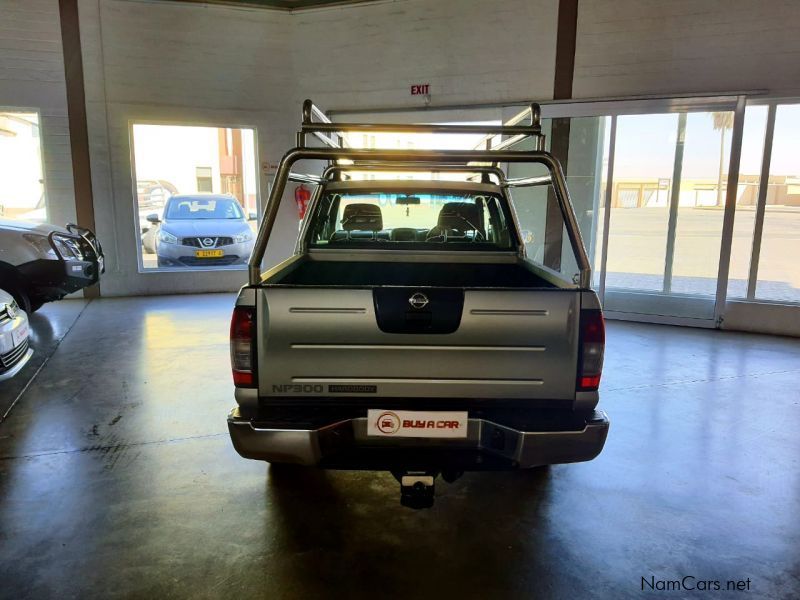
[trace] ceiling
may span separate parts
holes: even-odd
[[[207,4],[219,4],[239,6],[248,6],[257,7],[274,10],[295,11],[326,6],[353,4],[369,2],[373,2],[377,0],[170,0],[177,2],[185,2]]]

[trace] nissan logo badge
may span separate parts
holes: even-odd
[[[410,305],[415,309],[423,309],[429,304],[429,300],[424,294],[417,292],[412,295],[408,300]]]
[[[212,238],[208,237],[202,240],[202,244],[205,246],[209,246],[213,245],[214,241]]]

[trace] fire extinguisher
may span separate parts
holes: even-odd
[[[298,214],[300,221],[304,218],[311,196],[311,191],[302,184],[295,189],[295,198],[297,206]]]

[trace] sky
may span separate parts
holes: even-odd
[[[656,114],[652,115],[630,115],[618,117],[616,146],[615,175],[622,178],[649,177],[671,177],[678,123],[678,114]],[[720,131],[713,129],[712,113],[688,113],[684,148],[683,179],[715,178],[718,174],[720,154]],[[800,104],[779,106],[777,113],[771,163],[771,175],[800,175]],[[742,175],[760,175],[767,110],[766,106],[754,106],[746,109],[740,169]],[[732,131],[725,131],[725,173],[728,165]]]

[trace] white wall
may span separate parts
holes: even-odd
[[[764,89],[774,93],[800,94],[800,36],[797,31],[800,20],[800,2],[793,0],[580,0],[573,93],[576,98],[682,93],[687,92],[717,92]]]
[[[58,6],[57,0],[0,0],[0,108],[24,108],[38,110],[41,116],[42,155],[44,166],[45,190],[49,220],[58,224],[75,220],[75,212],[71,157],[66,104],[66,92]],[[4,167],[0,164],[0,177]]]
[[[288,55],[291,15],[281,12],[213,6],[115,0],[80,0],[80,12],[97,232],[107,252],[107,273],[101,281],[102,295],[147,294],[234,290],[246,282],[246,271],[138,273],[134,199],[135,195],[130,153],[130,124],[135,121],[256,128],[258,133],[257,151],[261,160],[275,163],[292,143],[297,117],[290,123],[286,115],[300,113],[292,98],[291,62]],[[278,227],[272,255],[290,251],[296,235],[296,224],[294,230]],[[266,201],[267,179],[259,168],[262,201]],[[284,219],[291,218],[290,204],[284,203]]]
[[[309,97],[329,109],[424,107],[424,97],[410,95],[411,84],[430,83],[432,105],[487,103],[552,98],[558,0],[396,0],[299,12],[294,14],[292,54],[300,97]]]

